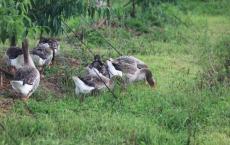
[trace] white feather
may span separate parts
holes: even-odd
[[[39,42],[38,47],[44,47],[45,49],[50,47],[51,46],[47,43],[40,43]]]
[[[43,59],[37,55],[32,55],[32,58],[34,62],[37,66],[43,66],[44,65],[46,60],[44,59]]]
[[[116,70],[111,61],[108,60],[106,61],[107,63],[110,76],[111,77],[115,76],[119,76],[122,77],[122,72],[118,70]]]
[[[77,95],[81,93],[85,94],[89,93],[94,89],[96,88],[87,85],[77,77],[73,77],[74,83],[75,81],[75,87],[76,85],[75,90],[75,92]]]
[[[14,59],[9,59],[10,61],[10,65],[16,68],[16,69],[21,68],[24,64],[24,59],[23,55],[20,55]]]
[[[98,77],[98,76],[102,76],[102,74],[95,68],[90,68],[88,67],[86,68],[89,74],[90,75]]]
[[[23,81],[12,81],[10,82],[13,88],[16,92],[21,94],[25,96],[26,96],[32,91],[33,87],[33,85],[24,84],[23,86]]]

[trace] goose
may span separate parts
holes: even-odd
[[[39,43],[39,44],[48,43],[50,47],[50,48],[54,50],[54,56],[58,55],[60,52],[60,41],[58,39],[50,38],[42,38],[44,37],[40,38]]]
[[[41,43],[43,44],[38,44],[38,46],[37,47],[33,49],[32,54],[32,58],[34,62],[40,69],[40,70],[44,68],[45,66],[49,66],[51,64],[54,57],[53,54],[53,50],[50,48],[48,43]]]
[[[24,64],[21,68],[17,69],[13,80],[10,81],[10,83],[14,91],[21,99],[26,100],[32,95],[39,85],[40,81],[40,74],[39,72],[36,68],[29,53],[28,48],[28,41],[26,38],[22,43],[22,47],[24,60]]]
[[[12,72],[15,69],[17,69],[23,66],[24,62],[23,57],[23,53],[21,48],[16,46],[16,37],[13,37],[12,42],[9,48],[8,48],[4,57],[4,59],[6,63],[6,64],[11,70]]]
[[[96,68],[89,68],[89,74],[83,77],[73,76],[72,79],[74,80],[75,86],[75,91],[76,95],[82,94],[86,94],[91,93],[95,91],[99,91],[104,90],[108,87],[109,89],[113,89],[114,85],[114,79],[117,77],[114,77],[110,79],[101,74]]]
[[[120,70],[122,72],[126,79],[126,83],[132,83],[136,81],[145,80],[147,81],[150,86],[154,88],[156,86],[156,82],[154,78],[153,77],[152,72],[147,68],[138,68],[138,66],[137,62],[131,59],[126,59],[126,56],[125,59],[118,59],[120,58],[113,60],[114,59],[109,59],[112,61],[112,65],[114,66],[116,70]]]

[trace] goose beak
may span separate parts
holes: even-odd
[[[153,81],[154,83],[152,87],[153,90],[156,90],[157,86],[157,83],[154,79]]]
[[[150,79],[145,82],[150,85],[150,87],[154,90],[156,90],[157,83],[156,82],[154,79]]]

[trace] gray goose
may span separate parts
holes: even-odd
[[[119,58],[112,60],[114,59],[109,59],[113,62],[112,63],[116,70],[121,70],[126,79],[127,83],[132,83],[136,81],[145,80],[147,81],[150,86],[154,88],[156,86],[156,82],[154,78],[153,77],[152,72],[146,67],[142,61],[139,61],[135,59],[128,57],[119,57]]]
[[[22,47],[24,60],[24,64],[21,68],[17,69],[16,73],[13,80],[11,81],[10,82],[14,91],[21,99],[26,100],[32,95],[39,85],[40,81],[40,74],[38,70],[36,68],[29,53],[28,46],[28,41],[26,38],[22,44]]]

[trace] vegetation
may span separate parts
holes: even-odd
[[[130,144],[151,145],[155,144],[174,145],[184,144],[189,145],[195,144],[214,145],[228,145],[230,141],[230,73],[230,9],[227,0],[197,0],[193,1],[185,0],[163,1],[157,4],[152,4],[150,8],[143,12],[142,5],[136,4],[136,14],[134,19],[130,15],[131,5],[124,6],[130,1],[110,1],[109,17],[100,15],[98,11],[92,18],[84,8],[89,2],[82,1],[83,12],[76,10],[79,14],[66,16],[65,24],[59,25],[64,33],[60,33],[62,54],[51,68],[46,68],[45,76],[39,88],[26,104],[19,100],[12,101],[10,91],[0,92],[0,123],[4,126],[0,126],[0,144],[101,144]],[[86,96],[82,102],[74,93],[74,84],[71,79],[72,75],[80,75],[85,63],[91,61],[94,54],[100,54],[105,59],[119,56],[110,46],[107,41],[113,45],[124,55],[134,55],[148,64],[157,80],[157,87],[154,91],[142,82],[136,83],[128,86],[127,90],[122,90],[116,85],[114,92],[118,98],[114,98],[109,91],[96,96]],[[4,24],[14,20],[13,15],[19,16],[16,8],[12,8],[12,17],[4,21],[0,18],[0,30],[1,40],[5,35],[9,39],[14,33],[5,29]],[[30,27],[48,26],[49,30],[44,35],[56,31],[52,29],[54,25],[40,25],[28,16],[31,23]],[[8,43],[0,45],[0,56],[4,55]],[[36,39],[30,37],[31,47],[36,45]],[[84,45],[75,37],[80,35],[84,38]],[[1,3],[0,17],[6,10]],[[21,40],[24,29],[21,29],[17,37]],[[14,25],[21,28],[25,23],[20,20],[18,24]],[[108,23],[100,23],[105,17]],[[64,6],[60,1],[57,6]],[[35,37],[39,38],[39,34],[35,33]],[[90,53],[89,48],[94,53]]]

